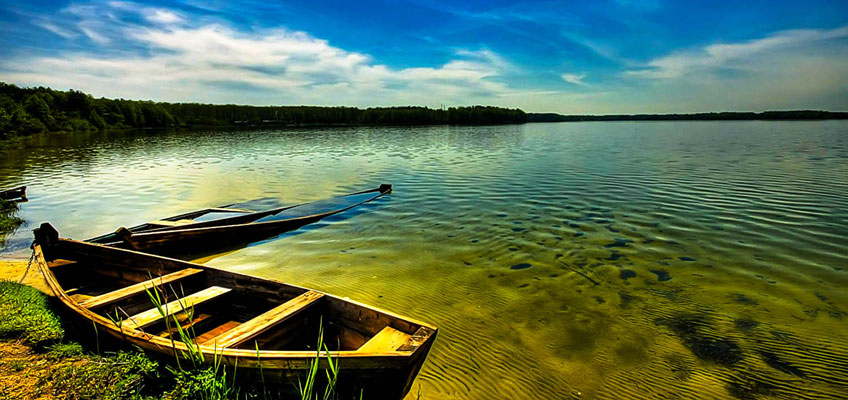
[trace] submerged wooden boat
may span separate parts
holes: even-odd
[[[436,337],[436,327],[349,300],[301,287],[179,260],[96,244],[62,238],[52,225],[45,223],[35,230],[35,260],[51,289],[63,304],[81,317],[94,323],[99,331],[154,353],[171,356],[188,348],[177,336],[177,323],[190,334],[207,360],[219,359],[226,365],[237,367],[239,376],[261,373],[264,380],[297,383],[315,358],[319,325],[323,326],[323,341],[329,348],[330,358],[339,364],[338,390],[351,391],[358,397],[361,389],[366,399],[401,398],[408,392]],[[154,291],[163,297],[161,308],[155,308],[151,300]],[[318,368],[328,368],[327,360],[322,353]]]
[[[21,187],[6,189],[0,189],[0,199],[7,200],[18,200],[16,199],[26,200],[26,186],[19,186]]]
[[[218,249],[224,244],[231,246],[235,244],[245,244],[283,233],[340,213],[375,199],[391,191],[391,184],[384,184],[377,188],[336,197],[319,201],[261,211],[252,211],[234,207],[230,205],[214,208],[209,208],[170,217],[129,228],[119,228],[116,232],[86,240],[90,242],[158,254],[170,254],[207,248]]]

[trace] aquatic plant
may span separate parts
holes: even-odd
[[[301,400],[312,400],[315,389],[322,349],[325,353],[329,369],[325,369],[327,384],[324,389],[323,400],[328,400],[334,396],[339,371],[338,368],[339,359],[333,361],[328,348],[323,340],[323,325],[322,318],[319,322],[318,338],[316,348],[316,354],[314,359],[310,361],[310,365],[307,371],[305,383],[298,382],[298,389],[301,395]],[[314,399],[318,399],[318,393],[314,393]]]
[[[18,207],[16,202],[0,199],[0,248],[4,247],[7,235],[14,232],[24,221],[24,220],[17,216]]]

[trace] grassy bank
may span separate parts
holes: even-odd
[[[53,298],[32,287],[9,281],[0,281],[0,399],[172,399],[252,399],[285,398],[315,399],[340,398],[331,392],[325,398],[324,391],[314,388],[299,394],[292,388],[267,386],[251,382],[240,382],[235,379],[238,371],[221,366],[213,367],[198,362],[195,366],[175,366],[164,360],[151,359],[138,349],[129,348],[119,342],[112,342],[95,334],[94,326],[85,327],[69,323],[70,316],[62,316]],[[309,379],[305,375],[304,382],[308,388]]]
[[[132,350],[104,351],[100,354],[87,352],[83,346],[68,335],[69,329],[51,306],[51,298],[34,288],[8,281],[0,281],[0,398],[17,399],[44,398],[81,399],[85,398],[126,399],[192,398],[186,396],[180,397],[170,395],[175,391],[163,377],[158,363],[148,358],[141,352]]]

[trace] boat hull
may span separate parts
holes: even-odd
[[[234,216],[222,220],[193,223],[181,226],[163,227],[150,229],[147,224],[134,228],[120,228],[115,233],[88,240],[121,248],[137,250],[161,255],[196,254],[206,251],[240,247],[259,240],[267,239],[321,220],[330,216],[344,212],[389,193],[392,189],[391,185],[385,184],[378,188],[349,194],[338,198],[353,196],[365,196],[350,203],[324,211],[303,215],[297,215],[290,218],[272,219],[274,213],[291,213],[299,207],[308,207],[319,202],[287,207],[274,210]],[[184,215],[192,216],[192,212]],[[169,220],[179,217],[170,217]]]
[[[0,199],[7,200],[27,200],[26,193],[26,186],[22,186],[20,187],[8,189],[0,190]]]
[[[51,289],[63,305],[81,318],[94,324],[99,332],[167,358],[188,349],[184,343],[131,326],[128,322],[117,324],[100,311],[87,306],[92,300],[80,301],[79,295],[71,295],[58,276],[65,269],[82,268],[77,265],[88,263],[99,265],[123,279],[145,272],[149,275],[162,276],[173,271],[191,269],[201,271],[209,284],[227,288],[240,293],[232,298],[234,302],[249,294],[255,297],[288,299],[306,293],[318,293],[301,287],[169,258],[55,237],[37,236],[35,247],[35,261]],[[330,358],[338,363],[340,369],[337,389],[342,393],[350,393],[358,396],[361,390],[365,398],[390,399],[401,399],[409,390],[435,339],[437,331],[433,326],[349,300],[326,294],[320,293],[324,318],[326,322],[372,335],[376,332],[390,328],[405,332],[407,339],[400,345],[378,351],[366,350],[366,345],[358,344],[328,351]],[[196,343],[206,360],[220,359],[223,364],[238,369],[238,375],[246,374],[270,382],[295,385],[304,379],[306,372],[317,356],[314,350],[262,347],[263,339],[257,339],[258,352],[253,346],[218,347],[217,343]],[[278,332],[296,334],[300,333],[282,326],[275,326]],[[323,351],[319,360],[319,368],[329,368]],[[339,335],[342,344],[347,339]]]

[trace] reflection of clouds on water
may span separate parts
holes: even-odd
[[[33,200],[22,207],[28,221],[52,220],[64,234],[87,238],[116,227],[202,207],[267,196],[288,204],[314,200],[392,182],[394,194],[333,219],[235,251],[202,259],[212,265],[278,279],[348,297],[437,324],[442,330],[419,380],[426,398],[620,398],[624,397],[739,398],[835,398],[848,389],[843,372],[848,364],[847,294],[848,200],[848,171],[839,158],[845,122],[709,122],[544,124],[492,127],[374,127],[303,130],[121,134],[111,137],[100,134],[35,138],[0,164],[12,183],[33,181]],[[14,237],[30,239],[26,231]]]

